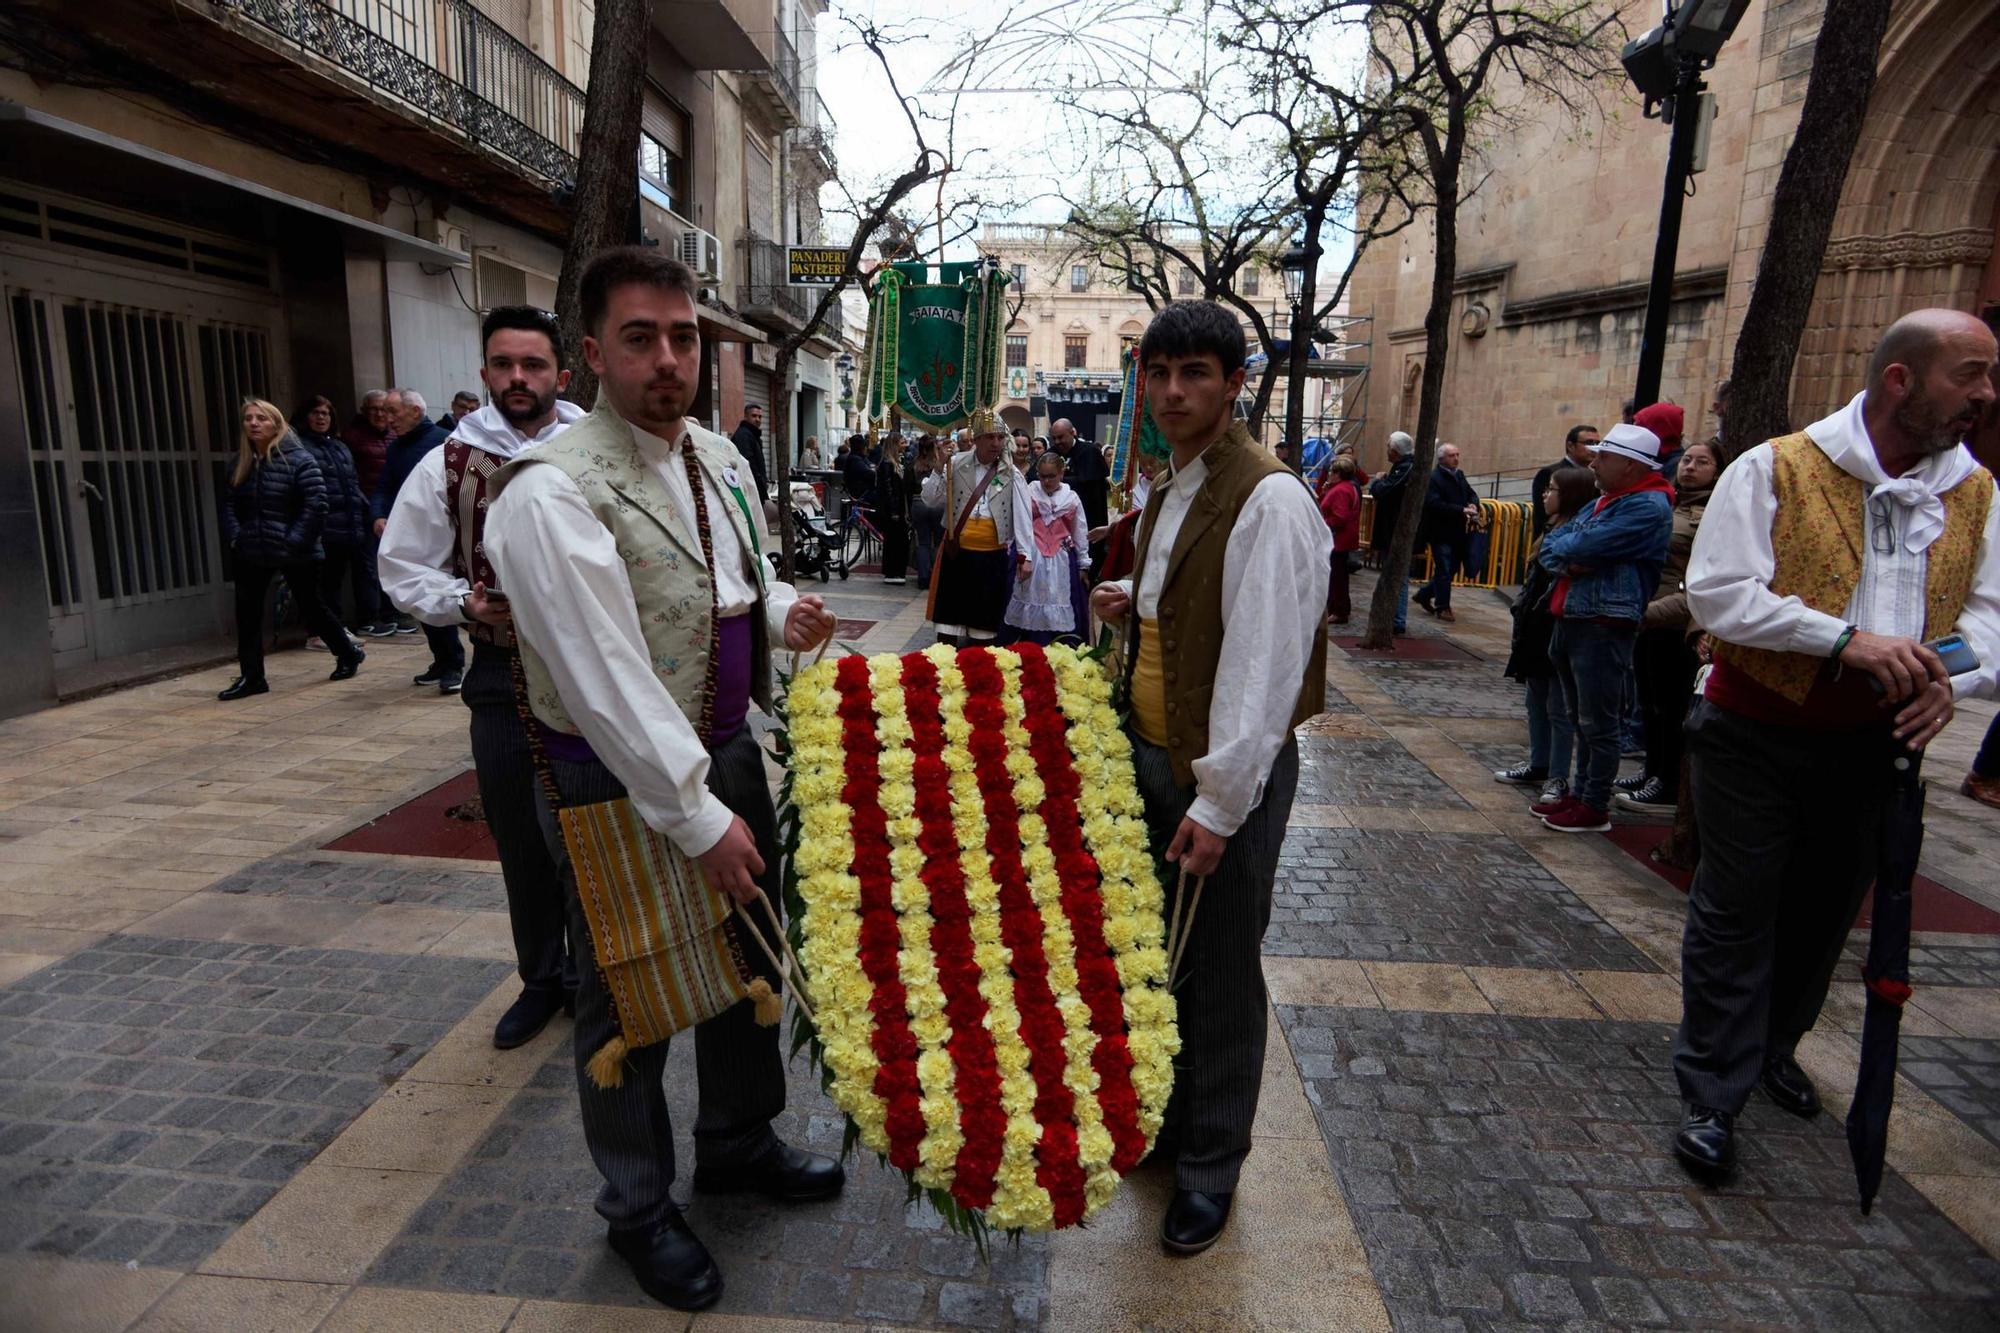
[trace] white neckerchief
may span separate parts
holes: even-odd
[[[1806,432],[1839,468],[1868,486],[1867,514],[1871,547],[1886,539],[1885,551],[1893,550],[1892,505],[1910,510],[1900,544],[1912,555],[1924,553],[1945,531],[1946,518],[1942,495],[1963,481],[1977,464],[1963,446],[1928,456],[1913,471],[1893,479],[1882,468],[1863,416],[1866,392],[1857,395],[1840,411],[1807,427]]]

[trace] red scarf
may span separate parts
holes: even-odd
[[[1622,490],[1602,494],[1591,509],[1592,514],[1599,513],[1616,501],[1630,495],[1646,492],[1659,492],[1666,496],[1671,507],[1675,501],[1675,492],[1672,486],[1660,472],[1649,472],[1631,486]],[[1570,583],[1570,576],[1564,573],[1559,578],[1550,599],[1549,608],[1551,616],[1558,618],[1562,616]]]

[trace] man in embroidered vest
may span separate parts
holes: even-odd
[[[515,651],[510,612],[483,548],[488,480],[507,460],[581,419],[581,410],[557,397],[569,376],[560,366],[560,336],[553,316],[525,306],[494,309],[482,323],[483,377],[493,403],[458,417],[447,443],[420,458],[399,492],[381,540],[376,564],[384,592],[395,606],[427,626],[467,627],[474,655],[461,692],[471,714],[471,744],[482,809],[499,854],[523,993],[496,1023],[494,1045],[508,1050],[532,1039],[571,998],[577,979],[565,942],[565,912],[559,874],[538,824],[529,744],[514,698],[512,659]]]
[[[1171,470],[1155,478],[1142,517],[1133,579],[1098,585],[1091,600],[1099,619],[1124,626],[1123,676],[1137,779],[1152,840],[1189,893],[1205,877],[1176,989],[1182,1050],[1160,1149],[1176,1162],[1176,1192],[1162,1222],[1162,1243],[1172,1253],[1196,1254],[1214,1243],[1227,1223],[1258,1100],[1266,1037],[1267,999],[1261,968],[1261,942],[1269,922],[1277,858],[1296,789],[1299,761],[1293,727],[1322,710],[1325,692],[1324,600],[1332,537],[1307,486],[1231,418],[1244,377],[1245,343],[1236,315],[1209,301],[1171,302],[1156,315],[1139,344],[1147,407],[1172,451]]]
[[[1816,1090],[1793,1056],[1798,1042],[1815,1025],[1843,944],[1877,866],[1878,825],[1897,753],[1923,750],[1951,717],[1954,697],[2000,688],[2000,512],[1991,478],[1959,444],[1994,394],[1995,337],[1975,318],[1947,310],[1920,310],[1892,324],[1869,363],[1865,390],[1832,416],[1748,451],[1723,471],[1697,535],[1684,582],[1692,613],[1713,639],[1715,664],[1685,723],[1702,848],[1688,903],[1683,949],[1683,1016],[1672,1059],[1687,1113],[1674,1150],[1687,1169],[1704,1179],[1726,1173],[1734,1163],[1734,1123],[1758,1082],[1779,1108],[1809,1118],[1820,1109]],[[1972,644],[1981,665],[1954,678],[1925,642],[1957,630]]]
[[[747,722],[749,703],[771,708],[771,639],[801,652],[827,641],[836,623],[821,602],[772,579],[761,553],[771,548],[747,463],[731,442],[687,419],[703,364],[691,270],[654,250],[628,246],[595,255],[579,279],[585,354],[601,385],[597,409],[556,438],[527,452],[497,476],[487,547],[511,601],[527,694],[563,805],[630,799],[639,816],[700,864],[708,881],[740,903],[754,899],[759,886],[777,901],[775,815],[761,754]],[[633,1047],[611,1081],[592,1077],[586,1068],[620,1033],[567,856],[561,858],[579,974],[574,1042],[585,1139],[605,1182],[596,1206],[610,1224],[610,1242],[650,1296],[680,1310],[702,1309],[720,1297],[722,1276],[668,1194],[675,1177],[672,1128],[661,1082],[668,1042]],[[844,1183],[839,1163],[784,1145],[770,1127],[786,1098],[777,1027],[757,1025],[747,999],[695,1028],[700,1101],[694,1130],[696,1191],[754,1191],[786,1202],[828,1198]],[[775,986],[776,970],[750,959]]]
[[[1000,630],[1016,577],[1014,542],[1015,491],[1021,480],[1005,456],[1009,437],[1005,426],[990,409],[974,412],[973,447],[952,457],[944,472],[944,541],[934,582],[931,614],[941,643],[991,642]]]

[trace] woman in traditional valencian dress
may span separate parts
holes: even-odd
[[[1038,464],[1038,484],[1017,490],[1016,530],[1027,537],[1020,550],[1016,584],[1004,619],[1013,640],[1048,644],[1058,640],[1079,641],[1086,623],[1084,573],[1090,568],[1085,522],[1080,498],[1063,480],[1063,460],[1055,454],[1045,454]]]

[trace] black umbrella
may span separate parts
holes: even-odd
[[[1918,776],[1921,756],[1902,752],[1895,760],[1891,792],[1883,811],[1869,946],[1863,973],[1867,996],[1859,1071],[1846,1126],[1864,1216],[1870,1212],[1883,1175],[1888,1120],[1892,1109],[1902,1007],[1911,994],[1908,965],[1911,928],[1911,893],[1922,843],[1925,793]]]

